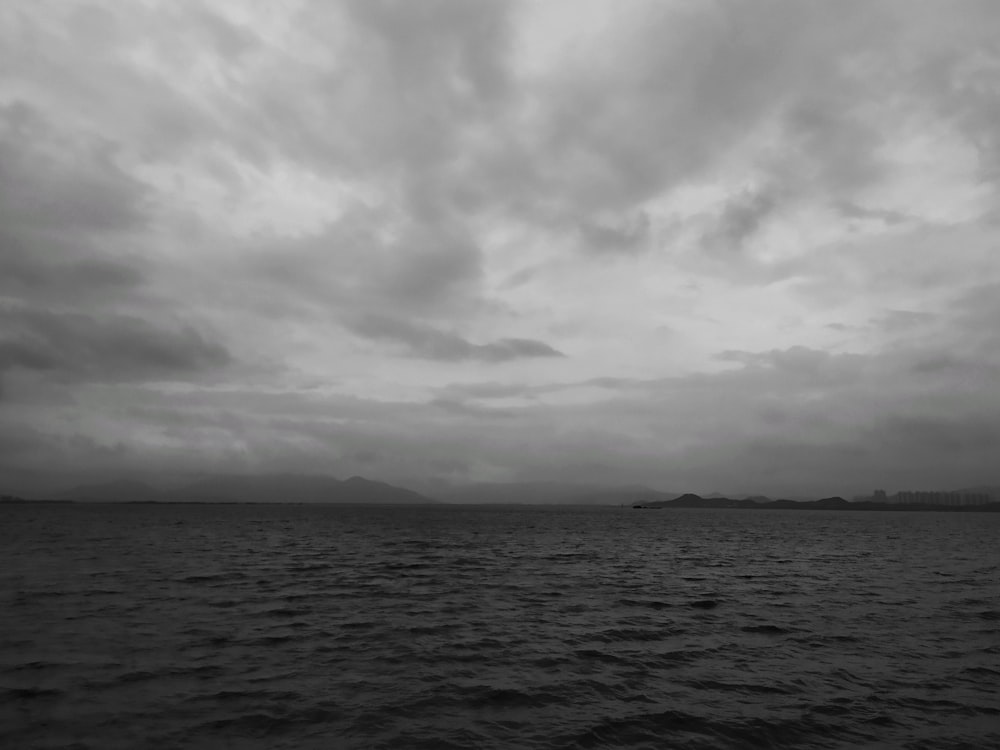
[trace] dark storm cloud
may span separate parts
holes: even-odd
[[[858,137],[869,140],[854,108],[843,101],[847,92],[860,93],[864,88],[839,64],[840,54],[865,51],[880,41],[879,33],[888,23],[883,11],[867,4],[843,3],[834,8],[783,2],[720,5],[702,13],[650,14],[611,66],[598,56],[592,69],[568,70],[576,79],[553,88],[544,138],[536,147],[548,155],[541,162],[548,170],[535,176],[546,193],[565,196],[564,210],[626,209],[711,167],[724,148],[778,113],[787,136],[802,147],[785,150],[775,168],[785,175],[794,173],[824,175],[840,183],[845,153],[850,155],[852,174],[866,174],[870,149],[859,146]]]
[[[946,5],[895,0],[605,4],[589,29],[594,6],[511,3],[349,1],[259,5],[192,3],[69,5],[24,1],[0,17],[0,368],[5,371],[4,421],[28,437],[6,466],[100,466],[102,470],[362,471],[381,477],[434,476],[642,481],[703,491],[836,491],[845,476],[862,491],[891,482],[947,485],[986,475],[995,439],[1000,310],[993,228],[976,222],[998,179],[996,3],[966,0]],[[250,352],[275,365],[251,372],[238,366]],[[489,382],[452,382],[479,374]]]
[[[266,288],[280,286],[276,294],[263,293],[259,298],[268,305],[274,297],[289,308],[292,315],[312,314],[305,308],[322,308],[350,318],[359,308],[374,307],[402,315],[436,317],[466,312],[477,305],[482,274],[480,250],[459,219],[429,223],[403,221],[390,238],[384,236],[385,226],[394,224],[395,218],[390,211],[351,206],[340,219],[317,234],[291,238],[268,238],[247,243],[242,253],[234,256],[234,265],[221,269],[245,287]]]
[[[925,416],[914,414],[889,415],[880,419],[874,431],[874,437],[885,444],[891,444],[900,452],[933,453],[940,455],[968,452],[977,453],[995,453],[1000,447],[1000,409],[994,409],[992,414],[962,414]]]
[[[1000,413],[994,398],[996,377],[976,362],[955,362],[960,372],[913,373],[911,364],[932,352],[923,346],[889,353],[843,357],[803,347],[767,352],[729,354],[726,358],[741,365],[736,370],[641,381],[611,379],[603,397],[557,405],[542,401],[492,410],[465,403],[461,399],[517,396],[516,390],[492,384],[468,384],[425,404],[381,402],[312,393],[198,392],[165,395],[121,387],[106,395],[137,424],[149,424],[170,447],[155,449],[161,465],[224,467],[243,455],[261,470],[307,467],[319,462],[343,472],[375,471],[384,478],[433,475],[443,460],[475,471],[485,463],[506,478],[642,482],[702,491],[789,493],[816,491],[850,494],[882,485],[944,487],[988,479]],[[559,384],[553,390],[540,385],[534,395],[570,393],[577,384]],[[133,465],[141,465],[145,449],[137,447]],[[913,455],[922,456],[920,467],[912,466]],[[365,462],[357,461],[358,450],[367,452]]]
[[[123,291],[141,283],[141,263],[118,248],[147,222],[147,188],[122,170],[115,162],[115,146],[99,138],[81,137],[74,139],[62,134],[33,108],[21,103],[0,106],[0,290],[27,295],[36,304],[44,300],[64,301]]]
[[[261,150],[299,161],[309,169],[325,169],[357,176],[384,178],[396,183],[397,196],[425,222],[446,208],[461,187],[452,178],[458,162],[466,158],[469,135],[488,124],[508,91],[509,3],[499,2],[478,5],[444,0],[416,4],[378,1],[341,3],[307,2],[296,12],[294,24],[310,31],[311,40],[330,40],[343,45],[338,51],[352,61],[350,76],[342,70],[306,65],[293,54],[250,83],[255,89],[248,111],[240,113]]]
[[[739,251],[744,243],[756,233],[769,216],[780,205],[780,198],[773,189],[760,189],[756,190],[745,190],[725,204],[718,218],[716,226],[705,237],[708,248],[724,253],[734,253]]]
[[[435,226],[414,227],[392,250],[398,262],[376,271],[370,279],[372,290],[404,308],[425,309],[461,296],[469,286],[474,284],[480,273],[480,253],[474,242],[458,227]]]
[[[347,4],[353,17],[376,35],[382,43],[387,64],[403,88],[432,86],[436,89],[447,90],[458,100],[462,97],[471,97],[478,101],[490,101],[502,97],[508,89],[509,77],[505,61],[508,49],[510,3],[502,0],[483,7],[471,5],[463,0],[433,0],[417,5],[396,0],[351,0]],[[442,74],[457,71],[466,87],[454,90],[454,81],[442,80]]]
[[[144,278],[138,261],[95,257],[74,257],[69,253],[61,253],[56,249],[61,242],[55,239],[46,245],[50,252],[17,252],[17,244],[22,238],[11,237],[0,228],[0,244],[10,239],[10,244],[3,245],[10,252],[0,254],[0,289],[32,296],[36,299],[46,298],[62,300],[119,293],[140,285]],[[86,253],[86,248],[76,245],[82,256]]]
[[[1000,341],[1000,287],[1000,283],[987,283],[977,285],[954,301],[951,311],[962,330],[977,336],[995,341]]]
[[[291,111],[309,110],[299,118],[317,131],[315,140],[321,153],[339,139],[330,137],[329,127],[344,128],[351,150],[330,162],[338,173],[348,170],[384,179],[406,220],[393,240],[376,239],[385,224],[379,222],[356,228],[352,234],[367,272],[351,290],[366,299],[381,298],[385,304],[411,313],[464,304],[477,296],[483,256],[460,203],[467,170],[462,164],[477,152],[468,139],[489,126],[509,91],[509,3],[499,2],[476,6],[452,0],[415,4],[379,1],[351,2],[335,8],[323,3],[308,3],[300,20],[338,36],[347,19],[353,34],[348,53],[357,56],[364,85],[347,88],[337,75],[321,82],[322,98],[278,94]],[[505,347],[473,350],[460,356],[503,359],[521,356],[519,343]],[[307,152],[301,156],[312,168],[317,160]],[[317,120],[312,114],[318,106],[326,116]],[[436,344],[451,352],[455,344]]]
[[[365,338],[388,341],[403,345],[412,356],[443,361],[478,360],[488,362],[500,362],[524,358],[547,357],[560,357],[565,356],[544,342],[530,339],[507,338],[484,344],[475,344],[456,334],[440,330],[428,325],[382,315],[369,314],[355,319],[347,325],[353,332]]]
[[[0,372],[17,367],[48,373],[58,378],[107,380],[164,379],[183,378],[224,367],[232,361],[224,347],[191,328],[156,324],[137,318],[107,313],[97,316],[87,314],[6,308],[4,312],[4,329],[0,336]]]
[[[584,246],[598,253],[620,253],[636,252],[648,249],[651,223],[647,214],[641,211],[616,223],[585,221],[579,227],[580,236]]]
[[[143,184],[126,174],[115,162],[116,145],[97,136],[70,137],[62,134],[33,108],[21,101],[0,106],[0,215],[5,225],[33,228],[44,227],[50,231],[87,233],[120,231],[140,226],[144,220],[143,200],[148,192]]]

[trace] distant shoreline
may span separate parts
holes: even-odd
[[[822,500],[816,501],[776,501],[761,503],[748,500],[705,499],[700,502],[689,502],[667,501],[654,504],[632,504],[630,508],[648,510],[671,509],[718,509],[763,510],[828,511],[866,512],[880,511],[897,512],[1000,512],[1000,502],[996,502],[974,505],[942,505],[860,502],[849,502],[829,503]]]
[[[616,508],[642,510],[700,509],[707,510],[765,510],[876,512],[945,512],[954,513],[983,512],[1000,512],[1000,502],[975,505],[957,506],[860,502],[791,501],[783,500],[761,503],[750,500],[733,500],[718,498],[705,498],[699,502],[674,500],[648,504],[617,503],[597,504],[501,502],[487,503],[451,503],[445,502],[405,503],[338,502],[207,500],[144,500],[122,501],[94,499],[48,499],[2,498],[0,505],[87,505],[156,506],[179,505],[210,506],[221,505],[349,507],[474,508],[532,507],[547,508]]]

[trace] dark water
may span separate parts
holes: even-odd
[[[14,748],[995,748],[1000,747],[1000,514],[786,512],[511,508],[383,508],[248,506],[0,506],[0,746]]]

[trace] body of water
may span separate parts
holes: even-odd
[[[333,507],[262,505],[11,505],[0,507],[0,746],[14,748],[335,748],[934,748],[1000,748],[1000,514],[890,513],[510,507]]]

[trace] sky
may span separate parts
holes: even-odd
[[[947,489],[1000,482],[1000,4],[993,0],[488,0],[205,0],[6,0],[0,7],[0,483],[14,490],[125,476],[163,481],[214,473],[353,473],[398,483],[560,481],[639,484],[674,491],[852,496],[875,489]]]

